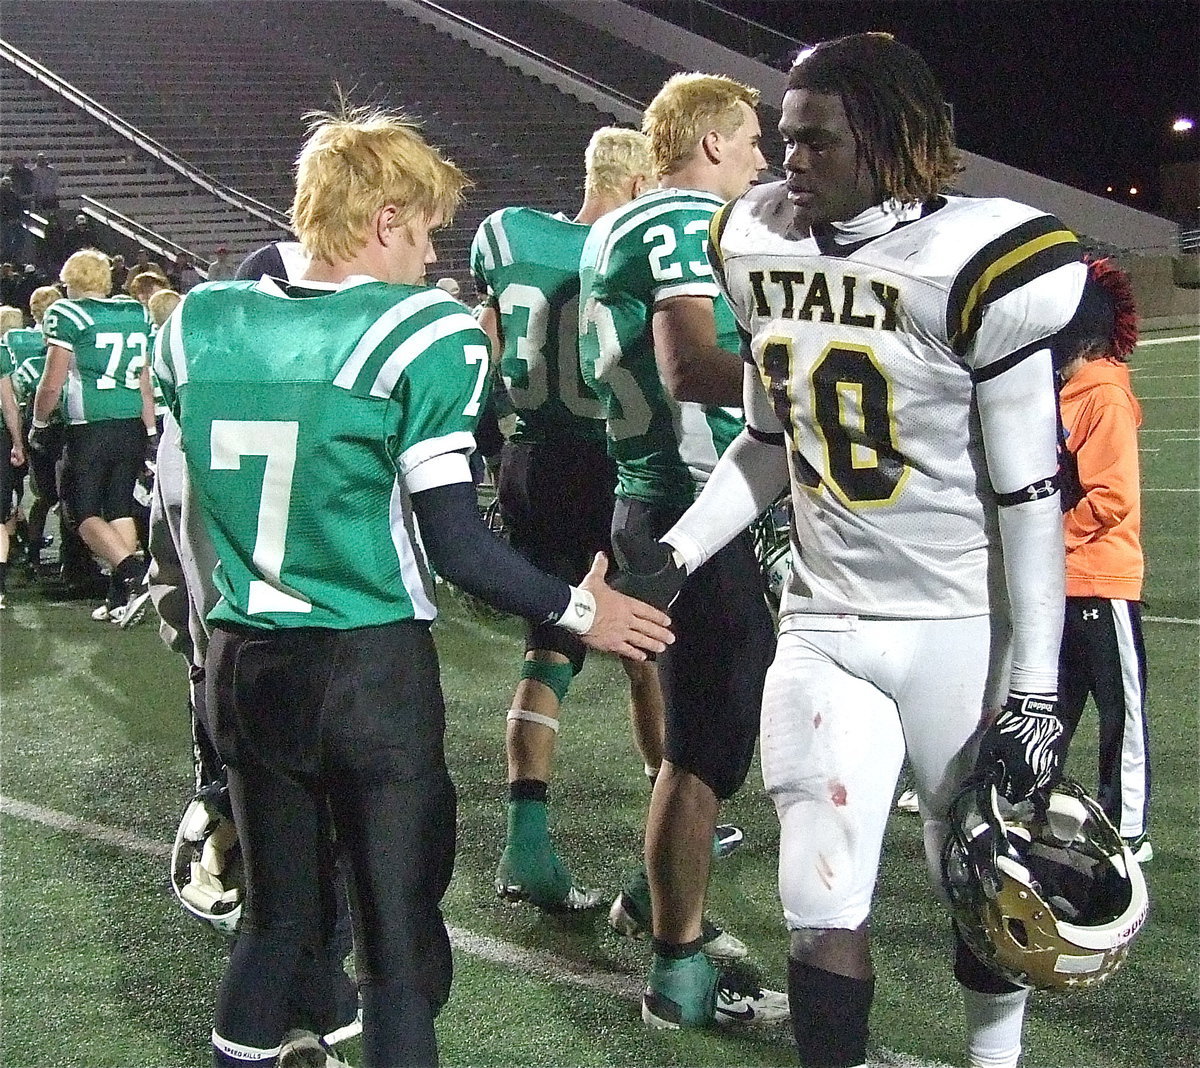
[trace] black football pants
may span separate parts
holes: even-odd
[[[439,905],[451,877],[455,844],[455,794],[443,759],[444,711],[436,654],[427,623],[407,622],[356,630],[215,628],[206,661],[208,712],[216,744],[229,769],[229,788],[246,870],[247,898],[241,930],[219,993],[213,1039],[215,1065],[252,1062],[278,1047],[287,1022],[288,994],[304,952],[320,952],[322,930],[334,905],[328,836],[334,834],[351,872],[349,892],[358,975],[364,1006],[364,1060],[367,1068],[434,1065],[438,1061],[432,1021],[450,993],[451,961],[448,937]]]

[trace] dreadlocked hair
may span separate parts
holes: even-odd
[[[1127,363],[1139,339],[1138,315],[1130,278],[1111,258],[1093,258],[1085,255],[1084,261],[1087,265],[1089,281],[1102,288],[1112,305],[1113,322],[1107,346],[1107,356]]]
[[[788,88],[840,97],[856,139],[859,161],[866,166],[881,197],[908,204],[928,201],[946,187],[960,168],[947,105],[940,87],[921,55],[886,32],[854,34],[824,42],[800,54],[789,73]]]

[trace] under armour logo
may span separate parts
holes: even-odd
[[[1032,501],[1051,496],[1056,492],[1056,482],[1052,479],[1047,479],[1026,487],[1025,492],[1028,496],[1029,500]]]
[[[1083,620],[1098,620],[1100,615],[1098,607],[1093,609],[1083,609],[1081,614]]]

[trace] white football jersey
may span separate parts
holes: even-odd
[[[787,436],[793,499],[792,569],[780,611],[892,618],[960,618],[992,611],[993,590],[1003,589],[995,495],[984,461],[976,385],[1005,375],[1037,353],[1037,389],[1054,390],[1046,341],[1070,320],[1080,297],[1085,272],[1076,238],[1053,217],[1008,200],[947,197],[910,209],[874,207],[829,239],[792,233],[793,211],[781,182],[755,187],[715,215],[711,232],[712,257],[719,281],[738,319],[775,419],[746,413],[753,431]],[[1043,470],[1045,427],[1038,426],[1038,461],[1007,463],[1009,469],[1037,469],[1021,486],[1032,497],[1053,493],[1054,465]],[[1023,382],[1010,396],[1030,388],[1030,367],[1010,377]],[[1019,453],[1023,442],[1003,443]]]

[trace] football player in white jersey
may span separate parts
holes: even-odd
[[[1072,317],[1085,279],[1077,240],[1055,219],[1021,203],[941,195],[957,166],[943,95],[920,55],[885,34],[860,34],[824,43],[802,54],[790,72],[780,125],[786,146],[785,181],[753,188],[714,216],[709,254],[744,335],[746,429],[720,460],[697,503],[663,538],[658,575],[641,579],[666,604],[680,574],[693,571],[772,502],[789,481],[793,504],[792,571],[783,595],[778,648],[764,690],[761,741],[764,779],[781,819],[780,892],[790,934],[789,985],[793,1027],[803,1066],[841,1068],[864,1064],[874,983],[867,924],[886,820],[906,747],[920,801],[930,875],[938,888],[947,806],[974,768],[1014,804],[1043,794],[1059,775],[1063,731],[1056,714],[1057,654],[1062,621],[1063,557],[1055,456],[1057,425],[1050,340]],[[1027,992],[987,970],[959,940],[954,970],[963,990],[971,1068],[1016,1068]]]

